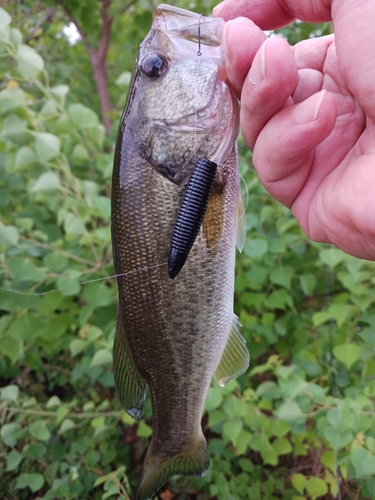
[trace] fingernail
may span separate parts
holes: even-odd
[[[249,78],[252,84],[258,85],[263,82],[266,78],[266,63],[265,56],[266,46],[271,39],[267,38],[256,55],[254,59],[251,67],[249,73]]]
[[[302,124],[306,123],[311,122],[317,119],[322,102],[323,102],[326,91],[327,90],[323,90],[318,93],[312,96],[305,101],[295,106],[293,110],[293,116],[296,123]]]
[[[214,16],[219,17],[220,15],[220,11],[221,11],[223,6],[225,2],[225,0],[214,7],[212,12]]]

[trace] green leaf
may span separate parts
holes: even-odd
[[[118,85],[123,85],[127,86],[130,84],[131,78],[131,72],[127,71],[121,73],[115,82]]]
[[[320,311],[318,312],[317,312],[312,315],[312,320],[313,324],[315,327],[320,325],[330,320],[331,318],[330,314],[326,311]]]
[[[59,406],[61,405],[61,401],[59,397],[57,396],[53,396],[47,401],[46,406],[47,409]]]
[[[52,252],[52,251],[48,253],[43,257],[43,263],[52,271],[56,273],[60,273],[61,272],[69,266],[69,260],[63,256],[62,256],[58,253]]]
[[[319,255],[320,259],[323,263],[327,265],[331,268],[333,268],[338,264],[347,258],[346,254],[342,251],[336,248],[332,247],[332,248],[323,249],[319,251]]]
[[[347,304],[334,303],[329,306],[328,312],[330,315],[330,317],[334,319],[337,323],[339,327],[343,325],[351,315],[355,312],[356,308]]]
[[[15,446],[20,436],[21,431],[22,433],[22,428],[20,424],[16,423],[11,423],[9,424],[4,424],[1,426],[0,433],[3,443],[8,446]]]
[[[304,475],[299,473],[294,473],[296,474],[292,474],[291,479],[292,484],[295,489],[300,493],[302,494],[304,491],[306,483],[306,479],[307,479]]]
[[[45,274],[44,270],[37,267],[32,260],[28,257],[16,257],[8,260],[9,269],[13,276],[13,279],[18,282],[33,281],[38,281],[43,278]]]
[[[59,429],[58,434],[61,435],[70,430],[76,427],[76,426],[73,420],[68,418],[66,419],[64,419],[61,424]]]
[[[137,428],[137,436],[141,437],[142,438],[147,438],[151,436],[152,434],[152,428],[146,424],[143,420],[141,420]]]
[[[66,96],[66,95],[69,91],[69,86],[62,84],[60,85],[55,86],[51,88],[50,87],[50,92],[55,96],[62,98]]]
[[[38,192],[49,191],[53,190],[60,189],[61,185],[60,180],[58,174],[51,172],[46,172],[41,175],[34,184],[31,189],[32,192]]]
[[[17,152],[15,160],[15,171],[22,170],[35,163],[37,159],[35,152],[28,146],[22,146]]]
[[[237,455],[244,455],[246,452],[248,448],[248,444],[250,441],[252,435],[249,431],[241,430],[237,437],[235,445],[236,447]]]
[[[262,458],[264,453],[269,453],[273,456],[276,455],[267,437],[264,432],[259,432],[252,435],[250,440],[249,443],[249,447],[255,451],[261,452]]]
[[[260,397],[271,400],[280,398],[282,394],[282,392],[280,388],[276,383],[271,381],[267,381],[259,385],[256,391],[256,394]]]
[[[27,122],[16,115],[12,114],[7,116],[3,122],[3,126],[2,131],[0,135],[1,136],[17,144],[20,142],[24,142],[28,135],[27,128]]]
[[[98,115],[93,111],[87,107],[82,104],[73,104],[69,106],[68,111],[73,120],[78,127],[79,128],[89,128],[96,127],[99,122]]]
[[[36,153],[39,159],[43,161],[48,161],[54,158],[59,154],[61,146],[61,142],[58,136],[49,133],[43,132],[35,132],[35,147]]]
[[[227,400],[223,407],[223,409],[228,416],[231,417],[243,417],[247,412],[247,404],[242,400],[237,397],[232,397],[228,399]]]
[[[10,326],[8,331],[8,335],[13,339],[20,340],[20,341],[25,340],[31,341],[42,332],[45,327],[45,324],[41,318],[35,315],[29,314],[24,314],[17,317]]]
[[[351,429],[354,423],[354,416],[352,412],[348,409],[344,407],[335,407],[327,412],[327,418],[329,423],[335,428],[341,431],[344,431],[348,429]]]
[[[16,46],[20,45],[22,43],[23,39],[21,32],[16,28],[11,28],[10,33],[10,41]]]
[[[375,477],[375,455],[364,448],[359,446],[353,446],[351,451],[350,458],[356,472],[357,477],[361,478],[366,477]]]
[[[273,436],[282,437],[286,435],[290,430],[290,425],[287,423],[283,421],[279,420],[275,420],[270,427],[270,430]]]
[[[343,343],[345,344],[340,344],[334,347],[333,350],[334,356],[345,365],[348,369],[359,359],[360,349],[358,345],[351,343]]]
[[[271,270],[270,275],[270,279],[272,283],[282,286],[290,290],[292,277],[294,272],[292,267],[290,266],[283,266],[278,268]]]
[[[95,353],[91,361],[90,366],[90,367],[99,366],[106,364],[112,363],[112,353],[110,352],[106,349],[101,349],[96,352]]]
[[[110,198],[101,196],[100,196],[95,199],[95,204],[104,220],[108,220],[110,219],[111,211],[111,202]]]
[[[272,444],[272,446],[274,450],[277,455],[284,455],[292,452],[292,447],[290,443],[286,438],[282,437],[278,437]]]
[[[84,288],[82,296],[88,305],[95,307],[102,307],[107,306],[113,303],[113,298],[112,289],[101,283],[94,283],[90,284],[87,284]]]
[[[63,296],[70,296],[78,294],[79,291],[81,286],[78,281],[76,277],[68,276],[59,277],[56,283],[58,287],[58,288]]]
[[[334,473],[336,473],[336,454],[334,450],[328,450],[324,451],[321,457],[321,461],[324,466],[330,469]]]
[[[251,239],[247,240],[244,246],[243,252],[250,257],[254,259],[259,259],[266,253],[268,249],[268,245],[266,240],[262,239]]]
[[[85,340],[79,339],[73,339],[75,340],[71,341],[69,347],[71,354],[73,357],[77,355],[85,350],[89,343]]]
[[[23,357],[23,344],[21,340],[15,339],[11,337],[3,337],[0,342],[0,352],[8,356],[11,360],[14,363]]]
[[[12,19],[10,15],[3,9],[0,6],[0,26],[6,26],[10,24]]]
[[[210,387],[208,391],[208,392],[205,403],[205,411],[210,412],[215,409],[219,407],[221,405],[223,397],[220,389],[216,387]]]
[[[79,164],[80,165],[90,158],[89,153],[87,149],[81,144],[76,144],[72,152],[71,157],[75,163]]]
[[[17,401],[19,394],[19,387],[16,385],[9,385],[0,389],[0,397],[5,401],[9,403],[16,401]]]
[[[18,452],[19,451],[13,450],[7,455],[7,465],[6,470],[8,471],[12,471],[18,468],[19,465],[23,458],[23,455]]]
[[[291,296],[287,290],[283,289],[279,289],[271,293],[267,298],[265,302],[265,303],[269,308],[274,309],[285,309],[285,306],[288,305],[293,308],[293,304]]]
[[[227,440],[227,441],[231,441],[235,446],[237,438],[241,431],[243,427],[243,423],[242,423],[241,419],[230,419],[232,420],[228,420],[223,424],[222,431],[223,438]]]
[[[0,244],[4,244],[7,247],[15,246],[18,244],[19,238],[19,233],[17,228],[13,226],[5,226],[0,223]]]
[[[290,400],[292,401],[287,401],[281,405],[277,411],[277,415],[280,420],[287,422],[292,422],[296,420],[303,415],[300,407],[299,406],[296,401]]]
[[[14,111],[27,105],[27,101],[26,100],[25,93],[22,89],[18,88],[6,88],[0,92],[0,114],[6,114]]]
[[[324,436],[332,447],[336,451],[344,447],[352,441],[353,435],[351,431],[347,430],[341,431],[329,425],[323,428],[323,434]]]
[[[43,441],[48,441],[51,436],[51,434],[47,426],[46,422],[40,420],[34,422],[30,424],[29,431],[31,436],[38,440]]]
[[[319,497],[324,496],[328,491],[328,486],[326,482],[322,479],[317,477],[311,477],[307,479],[306,484],[306,489],[310,496],[311,496],[312,500],[314,500]]]
[[[299,278],[302,290],[306,296],[312,296],[314,293],[316,285],[316,278],[313,274],[309,273],[308,273],[301,275]]]
[[[27,45],[22,44],[18,45],[18,50],[17,54],[18,58],[18,70],[23,78],[33,78],[37,76],[39,72],[44,69],[44,63],[43,59],[34,49]]]
[[[86,230],[85,224],[84,223],[82,219],[70,213],[65,214],[64,227],[65,232],[69,235],[78,235],[85,234]]]
[[[16,488],[21,489],[23,489],[29,487],[33,493],[34,492],[38,491],[43,487],[44,483],[44,479],[42,475],[37,473],[24,473],[22,474],[21,474],[17,477]]]

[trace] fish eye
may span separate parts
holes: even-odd
[[[149,77],[153,78],[157,78],[161,76],[166,72],[168,65],[168,60],[163,56],[156,53],[146,55],[141,64],[141,69],[144,74]]]

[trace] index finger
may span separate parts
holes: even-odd
[[[263,30],[271,30],[285,26],[297,19],[308,22],[325,22],[331,20],[331,2],[326,0],[225,0],[213,9],[213,16],[220,17],[227,21],[241,16],[249,18]]]

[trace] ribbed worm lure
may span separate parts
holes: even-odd
[[[188,182],[181,204],[172,235],[170,250],[168,260],[168,273],[170,278],[174,279],[178,274],[184,265],[191,249],[198,234],[207,206],[210,195],[212,189],[217,168],[217,164],[204,158],[199,158]]]

